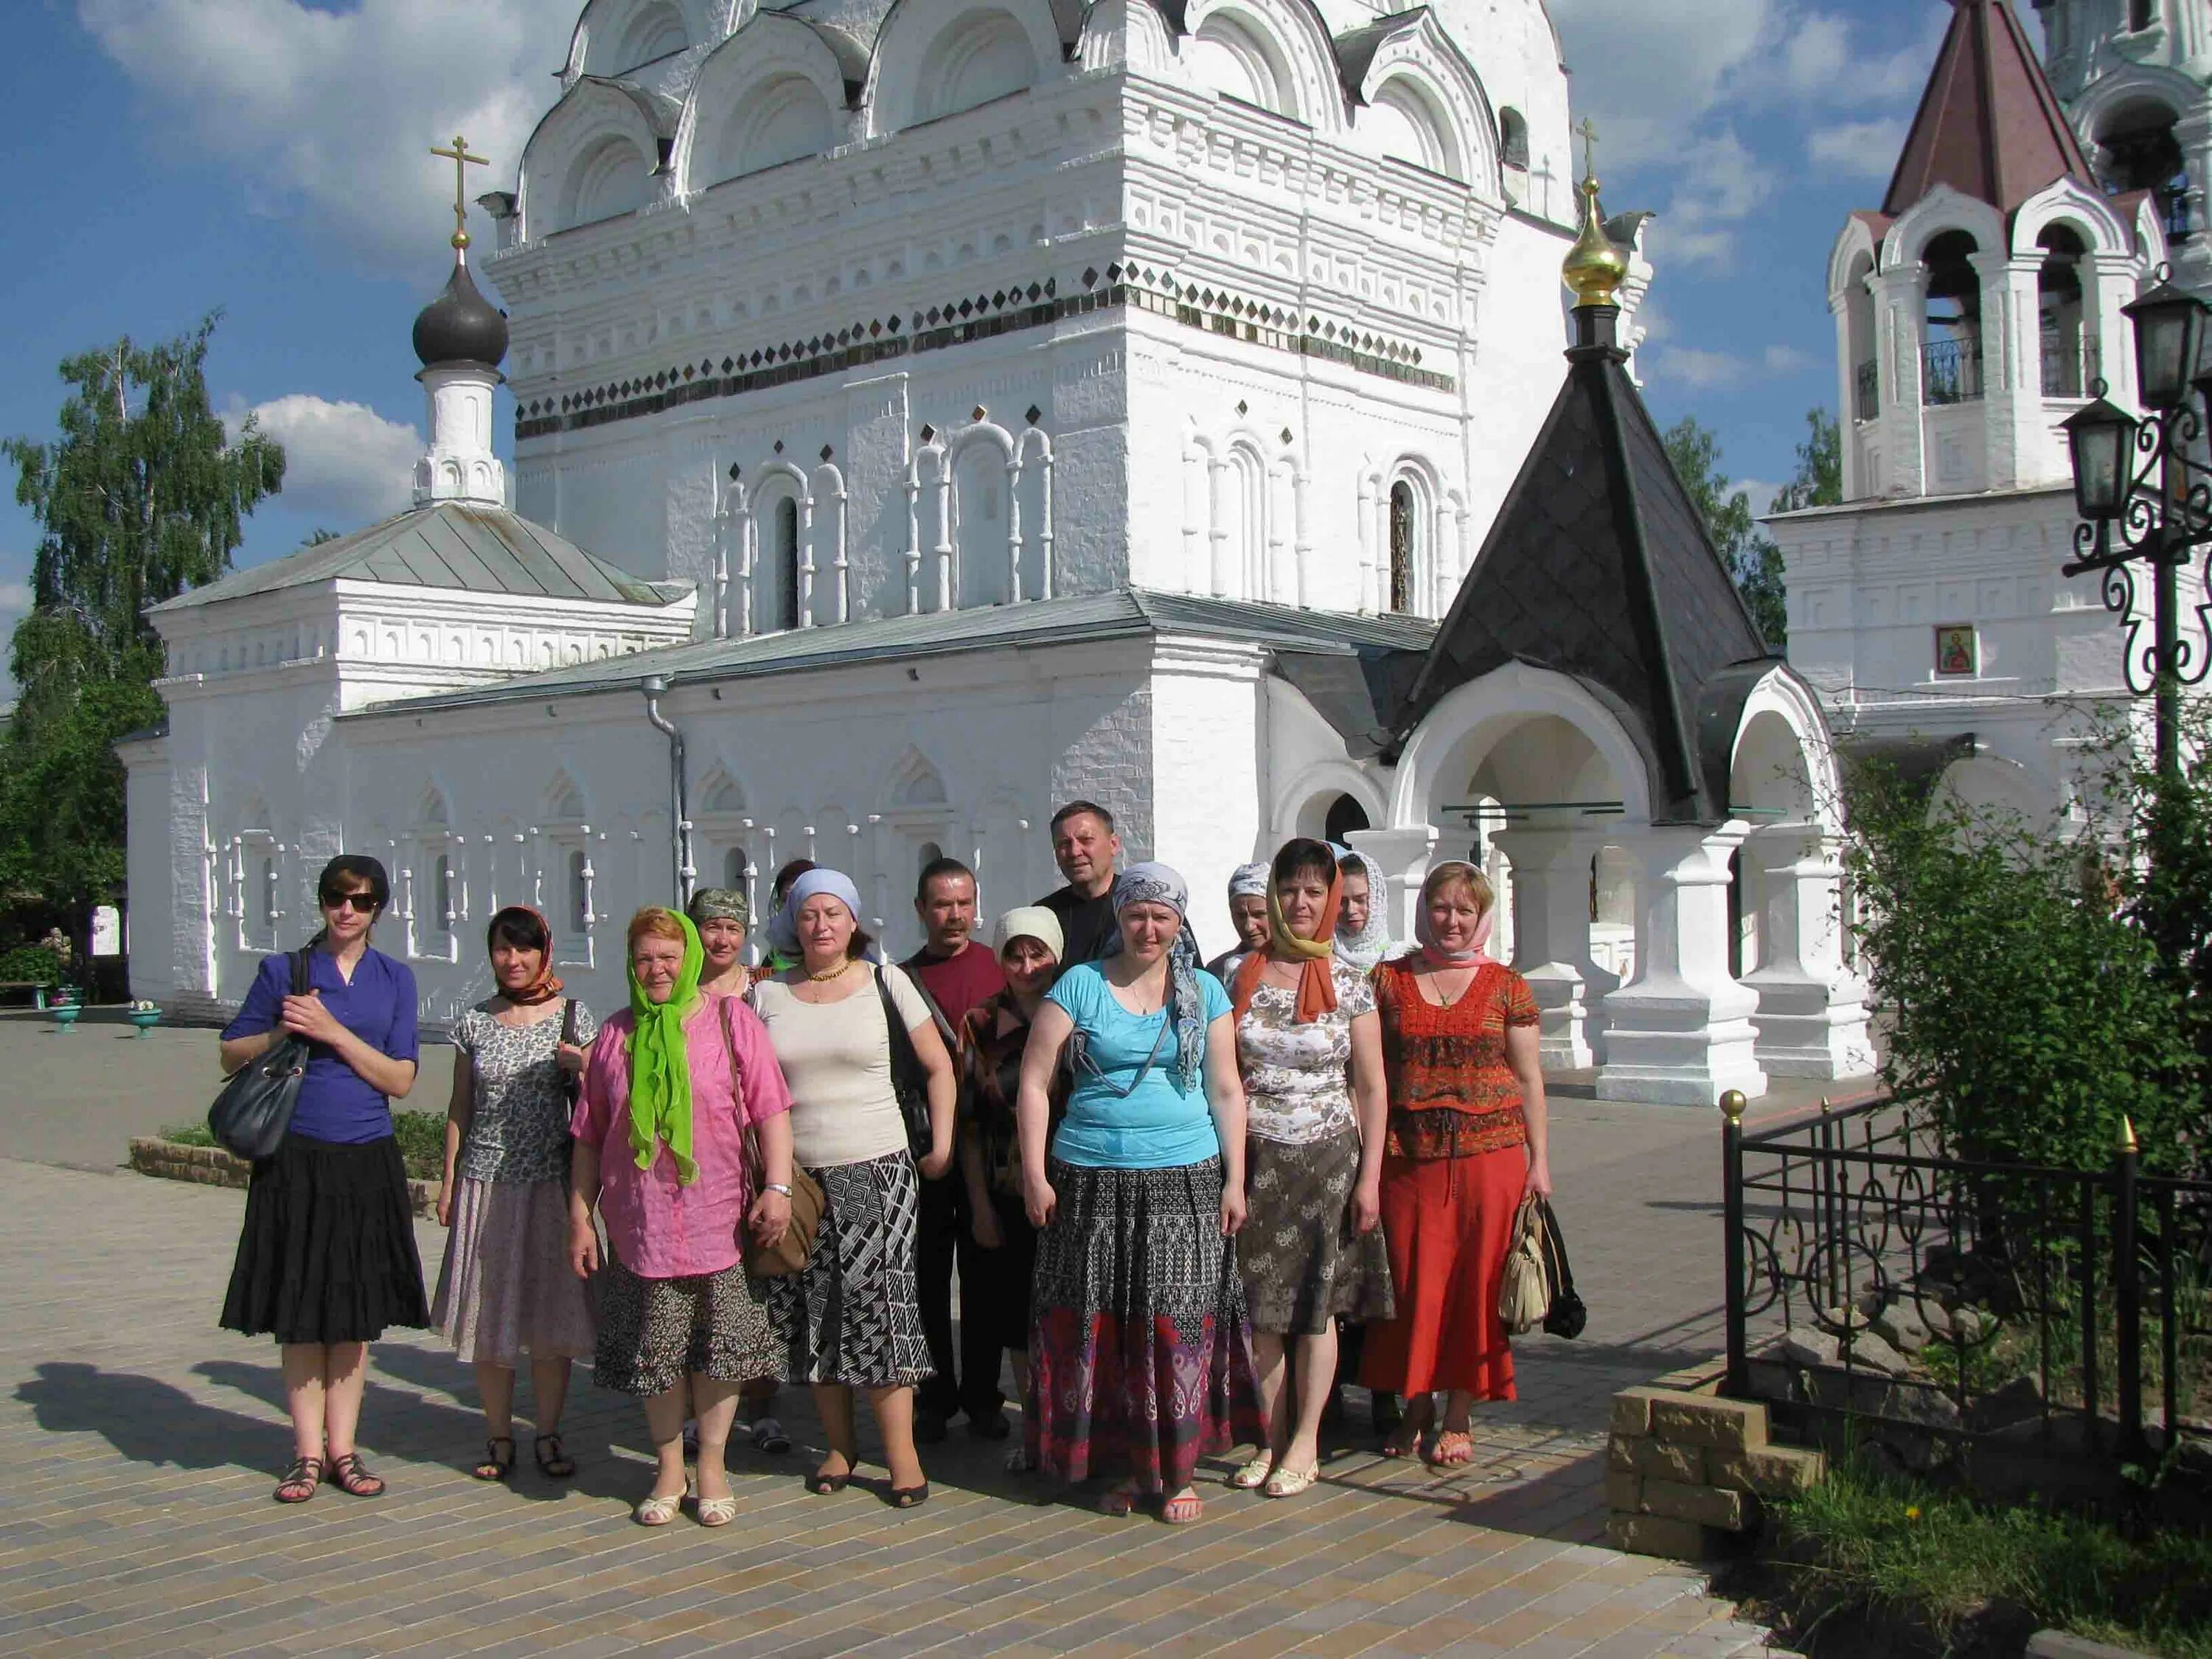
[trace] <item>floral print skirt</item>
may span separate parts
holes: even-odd
[[[1360,1136],[1355,1128],[1316,1141],[1292,1145],[1250,1136],[1247,1141],[1248,1221],[1237,1243],[1252,1329],[1282,1335],[1319,1334],[1338,1316],[1358,1324],[1389,1319],[1395,1311],[1389,1261],[1380,1225],[1362,1235],[1354,1231],[1349,1207],[1360,1160]]]
[[[1219,1231],[1222,1168],[1218,1158],[1182,1167],[1127,1170],[1051,1164],[1048,1176],[1058,1197],[1054,1220],[1039,1234],[1032,1291],[1031,1409],[1025,1413],[1028,1447],[1036,1467],[1062,1480],[1128,1479],[1147,1493],[1169,1496],[1190,1485],[1200,1455],[1261,1440],[1263,1431],[1235,1247]]]

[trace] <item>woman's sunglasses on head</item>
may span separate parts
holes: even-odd
[[[335,909],[349,907],[357,914],[373,915],[378,908],[376,898],[368,890],[342,893],[325,891],[320,896],[322,904],[326,908]]]

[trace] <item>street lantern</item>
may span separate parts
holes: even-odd
[[[2148,408],[2163,411],[2184,403],[2197,369],[2207,307],[2201,300],[2165,280],[2122,309],[2134,325],[2142,401]]]
[[[2100,381],[2094,399],[2062,423],[2071,454],[2078,513],[2082,519],[2101,526],[2119,515],[2130,482],[2129,467],[2138,428],[2136,420],[2106,398]]]

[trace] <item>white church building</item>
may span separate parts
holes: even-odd
[[[1383,860],[1399,930],[1432,860],[1474,854],[1509,884],[1508,940],[1546,1008],[1545,1055],[1615,1098],[1710,1103],[1717,1089],[1869,1069],[1862,986],[1844,967],[1838,932],[1834,763],[1816,699],[1759,641],[1662,452],[1627,371],[1645,268],[1572,185],[1565,65],[1540,0],[1462,0],[1385,15],[1349,0],[806,0],[778,12],[723,0],[590,0],[514,191],[491,195],[503,316],[477,292],[465,253],[415,329],[433,433],[407,514],[179,596],[151,612],[168,651],[166,727],[126,743],[133,993],[198,1015],[235,1004],[262,954],[312,927],[313,872],[341,848],[383,858],[396,889],[378,944],[412,963],[432,1024],[488,993],[481,928],[499,904],[532,902],[552,918],[565,977],[599,1006],[622,1000],[621,931],[631,909],[712,884],[744,887],[762,911],[774,869],[801,855],[850,872],[893,949],[917,942],[909,898],[919,866],[943,851],[976,868],[987,914],[1057,886],[1046,828],[1056,804],[1088,796],[1116,813],[1130,857],[1164,858],[1190,878],[1201,940],[1226,941],[1225,878],[1294,832],[1346,836]],[[502,363],[516,403],[512,498],[490,428]],[[1559,299],[1563,261],[1581,298],[1570,333]]]
[[[1785,562],[1791,662],[1818,691],[1840,744],[1884,757],[1959,802],[2071,831],[2093,819],[2105,734],[2131,718],[2124,631],[2094,575],[2067,579],[2077,520],[2063,422],[2106,381],[2113,402],[2137,408],[2130,304],[2169,263],[2176,282],[2212,298],[2212,237],[2205,228],[2212,154],[2212,6],[2204,0],[2039,0],[2051,59],[2048,75],[2009,0],[1956,0],[1952,21],[1881,209],[1851,215],[1832,248],[1827,285],[1836,331],[1844,502],[1768,520]],[[2148,583],[2142,583],[2133,615],[2147,623]],[[2182,573],[2204,602],[2203,568]]]

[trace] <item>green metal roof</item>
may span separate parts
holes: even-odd
[[[175,611],[219,601],[341,579],[522,597],[665,606],[690,590],[686,583],[649,583],[507,509],[447,501],[410,510],[361,531],[228,575],[149,608],[155,613]]]
[[[1107,593],[854,622],[740,639],[699,641],[520,677],[489,686],[380,704],[345,719],[632,690],[649,675],[660,675],[675,685],[998,648],[1024,648],[1167,634],[1195,635],[1308,653],[1426,650],[1436,625],[1417,617],[1368,617],[1126,588]]]

